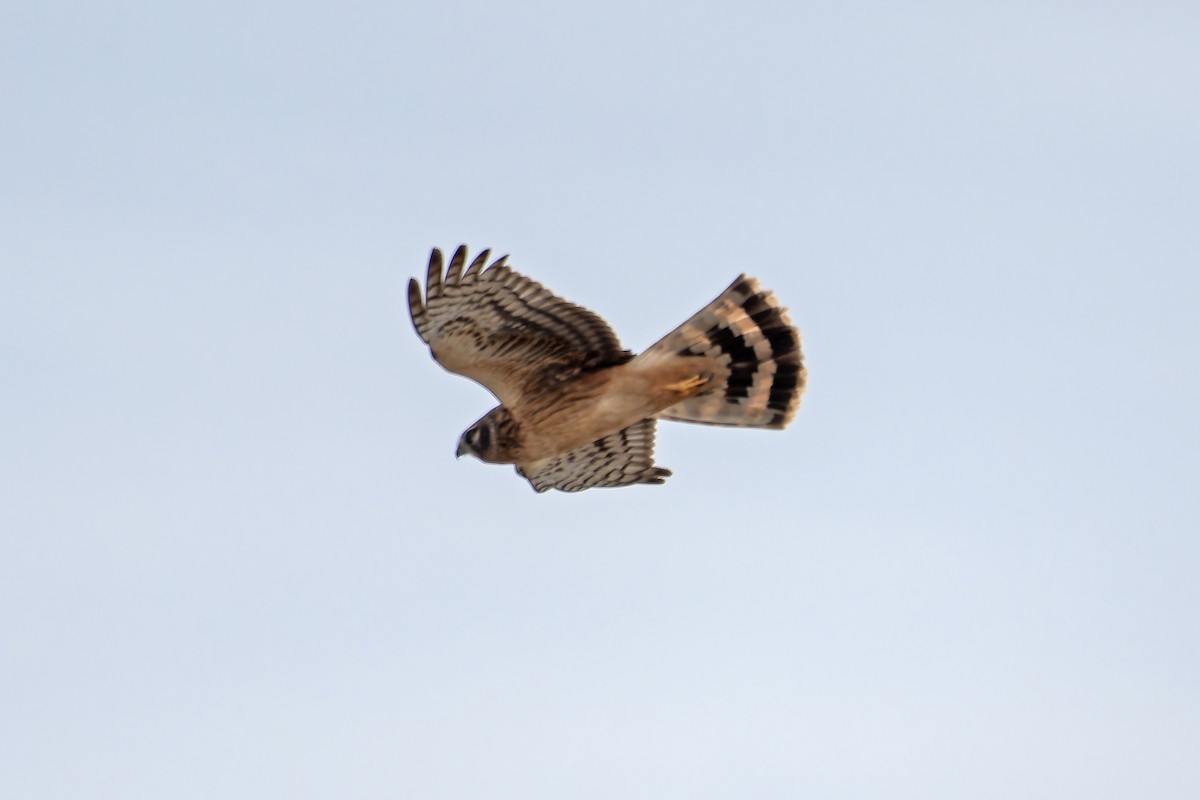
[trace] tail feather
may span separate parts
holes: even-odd
[[[723,293],[688,320],[640,355],[639,360],[678,356],[704,358],[709,366],[716,365],[715,375],[707,388],[659,413],[658,418],[714,425],[783,429],[797,412],[806,381],[799,333],[770,291],[761,290],[755,279],[740,275]]]

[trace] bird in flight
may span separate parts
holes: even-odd
[[[806,380],[799,334],[771,293],[760,288],[756,279],[741,275],[710,303],[638,356],[623,348],[609,325],[595,313],[566,301],[507,266],[507,255],[488,264],[489,249],[467,263],[467,249],[460,245],[446,269],[441,251],[431,251],[424,292],[416,278],[408,283],[408,302],[414,327],[442,368],[477,381],[494,394],[501,403],[468,428],[459,439],[457,455],[471,454],[488,463],[511,464],[540,493],[552,488],[572,493],[590,488],[662,483],[672,472],[653,463],[656,420],[671,420],[712,425],[783,429],[796,414]]]

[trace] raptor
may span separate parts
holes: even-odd
[[[475,380],[494,394],[501,403],[468,428],[459,440],[457,455],[471,454],[489,463],[514,465],[539,493],[553,488],[571,493],[590,488],[662,483],[672,472],[654,464],[655,421],[670,420],[713,425],[783,429],[794,418],[807,380],[798,332],[770,292],[761,289],[756,280],[743,274],[696,314],[637,356],[623,348],[609,325],[598,315],[562,299],[507,265],[507,255],[488,264],[491,251],[485,250],[468,263],[466,247],[459,246],[446,266],[441,251],[433,249],[423,292],[417,279],[409,280],[408,299],[413,324],[435,360],[447,370]]]

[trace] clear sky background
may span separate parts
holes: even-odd
[[[331,4],[14,1],[0,15],[0,796],[8,798],[1194,798],[1200,795],[1200,314],[1200,12],[1193,2],[774,3],[354,2]],[[514,267],[608,318],[629,348],[645,348],[746,271],[777,292],[803,332],[811,386],[794,426],[782,433],[661,425],[658,460],[676,473],[664,486],[538,496],[510,469],[452,457],[461,430],[492,406],[486,390],[439,370],[411,329],[402,292],[436,245],[511,252]]]

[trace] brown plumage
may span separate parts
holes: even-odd
[[[485,385],[502,403],[465,431],[459,442],[458,455],[469,453],[489,463],[510,463],[540,492],[552,488],[573,492],[594,487],[663,482],[671,471],[653,465],[655,419],[666,419],[726,426],[784,428],[795,415],[806,382],[799,335],[770,292],[761,290],[754,279],[741,275],[713,301],[638,357],[623,349],[611,328],[598,315],[564,300],[507,267],[505,256],[486,266],[490,251],[485,250],[468,265],[466,249],[460,245],[446,270],[440,250],[432,250],[424,294],[417,280],[409,280],[408,297],[413,324],[438,364]]]

